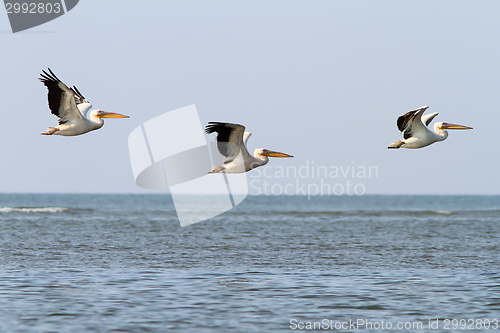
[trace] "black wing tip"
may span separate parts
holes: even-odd
[[[221,122],[209,122],[207,126],[222,126],[231,125],[231,123]]]
[[[230,128],[233,129],[237,127],[245,127],[242,125],[233,123],[221,122],[209,122],[207,126],[206,125],[206,130],[207,134],[209,134],[215,132],[219,130],[222,130],[226,128]],[[210,132],[207,131],[211,130],[210,131]]]
[[[218,132],[224,129],[228,123],[218,122],[209,122],[205,129],[206,134],[210,134],[216,132]]]
[[[76,96],[77,96],[83,100],[87,100],[85,98],[77,88],[78,87],[74,86],[70,88]]]
[[[417,114],[418,112],[422,112],[426,111],[429,107],[430,106],[424,106],[407,112],[399,117],[398,119],[404,117],[412,116]]]
[[[210,134],[216,132],[221,129],[221,126],[225,126],[225,124],[224,123],[214,122],[209,122],[209,123],[205,128],[205,132],[206,134]]]
[[[53,72],[49,67],[48,69],[49,73],[48,73],[44,70],[42,70],[42,74],[40,74],[41,78],[38,79],[44,83],[52,82],[57,83],[62,82]]]
[[[73,87],[78,94],[83,97],[83,96],[79,90],[78,90],[76,86],[73,86]]]

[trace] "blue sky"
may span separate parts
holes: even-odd
[[[223,121],[244,124],[253,134],[248,149],[267,148],[293,154],[295,159],[272,159],[269,165],[300,168],[308,163],[327,167],[374,166],[378,168],[378,176],[359,180],[370,194],[500,194],[497,126],[499,120],[500,43],[499,1],[158,1],[139,2],[85,0],[63,17],[22,33],[11,34],[7,14],[0,14],[0,37],[2,48],[0,55],[0,125],[0,192],[83,192],[150,193],[135,186],[128,155],[127,138],[133,129],[156,115],[195,103],[202,122]],[[79,137],[41,136],[40,132],[57,123],[47,106],[46,89],[36,78],[48,66],[68,85],[76,85],[95,108],[127,114],[131,119],[107,119],[102,129]],[[401,137],[395,122],[399,115],[423,105],[430,105],[428,112],[440,112],[436,120],[473,126],[472,131],[451,131],[448,140],[419,150],[387,150],[387,145]],[[291,179],[277,178],[271,181],[285,185]]]

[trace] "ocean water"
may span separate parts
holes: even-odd
[[[180,228],[171,198],[167,195],[0,194],[0,332],[286,332],[310,329],[348,332],[363,331],[475,332],[500,330],[500,196],[318,196],[310,198],[299,196],[250,196],[236,208],[208,221]]]

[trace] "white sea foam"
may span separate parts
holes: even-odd
[[[18,212],[35,213],[52,213],[61,212],[67,210],[67,208],[55,207],[2,207],[4,208],[0,208],[0,213]]]
[[[453,212],[451,211],[446,211],[438,210],[440,211],[435,211],[435,213],[440,214],[446,215],[453,214]]]

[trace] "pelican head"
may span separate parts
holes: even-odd
[[[444,122],[438,122],[440,123],[436,123],[437,128],[442,129],[440,130],[451,129],[459,129],[459,130],[474,129],[471,127],[462,125],[452,124]]]
[[[96,110],[95,114],[95,117],[102,118],[128,118],[130,117],[122,114],[110,112],[108,112],[101,110]]]
[[[268,150],[269,149],[259,148],[261,149],[256,149],[254,153],[256,155],[258,155],[270,157],[289,158],[294,157],[294,156],[284,153]]]

